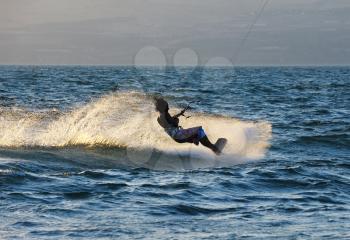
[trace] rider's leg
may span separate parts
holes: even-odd
[[[219,150],[218,149],[215,145],[211,143],[207,136],[202,127],[200,127],[198,133],[198,137],[201,144],[209,148],[214,152],[217,154],[219,154]]]
[[[189,143],[193,143],[197,145],[198,145],[199,141],[202,145],[207,147],[213,151],[217,154],[220,153],[215,145],[211,143],[206,134],[201,126],[197,127],[196,127],[188,129],[182,129],[177,132],[174,138],[174,140],[180,143],[188,142]]]
[[[216,146],[215,145],[211,143],[207,136],[205,136],[201,138],[200,141],[201,144],[207,147],[216,153],[218,152],[218,150]]]

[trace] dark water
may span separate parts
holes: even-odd
[[[0,134],[0,238],[5,239],[106,239],[110,238],[135,239],[350,239],[350,68],[340,67],[297,68],[293,67],[273,68],[171,68],[167,69],[119,67],[62,67],[0,66],[0,99],[2,128]],[[182,105],[190,102],[197,111],[234,117],[243,120],[264,120],[272,125],[271,145],[265,156],[258,160],[225,167],[210,167],[180,171],[166,170],[155,170],[134,166],[103,165],[93,164],[102,161],[96,152],[98,147],[81,147],[27,146],[20,134],[31,127],[18,115],[24,114],[26,118],[45,118],[46,114],[60,113],[84,106],[93,100],[117,92],[134,90],[150,94],[161,93],[174,104]],[[124,158],[115,151],[102,148],[104,152],[113,151],[108,156],[116,159]],[[11,146],[6,143],[12,135],[14,139]],[[93,157],[87,162],[85,158],[91,152]]]

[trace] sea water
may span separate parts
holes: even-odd
[[[0,239],[103,239],[107,238],[134,239],[242,239],[300,239],[315,238],[350,239],[350,68],[344,67],[169,67],[63,66],[0,66]],[[184,127],[202,126],[213,143],[219,137],[227,138],[228,142],[223,154],[218,157],[202,146],[175,143],[157,124],[153,98],[161,95],[169,101],[171,113],[176,113],[189,104],[191,108],[179,122]]]

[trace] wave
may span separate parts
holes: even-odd
[[[196,146],[192,144],[178,144],[171,139],[158,124],[156,120],[157,114],[154,109],[151,95],[135,92],[121,92],[106,95],[87,104],[68,111],[60,111],[55,109],[37,111],[15,108],[2,108],[0,114],[0,147],[5,149],[22,148],[61,148],[83,147],[90,150],[102,148],[114,149],[125,152],[126,157],[132,162],[141,165],[149,162],[153,155],[157,155],[157,161],[156,165],[162,162],[166,164],[187,159],[198,159],[213,163],[213,158],[218,165],[224,162],[228,164],[237,163],[242,161],[259,159],[263,157],[271,139],[271,124],[265,121],[256,122],[244,121],[228,117],[194,112],[190,113],[192,117],[188,119],[181,119],[181,123],[184,128],[201,125],[207,133],[209,138],[213,141],[220,137],[228,138],[228,143],[221,157],[216,157],[207,149],[202,146]],[[175,113],[179,109],[173,109]],[[109,156],[113,158],[114,153]]]
[[[320,144],[324,144],[332,146],[343,147],[349,147],[350,145],[350,139],[349,134],[341,133],[326,133],[322,135],[306,136],[301,136],[295,141],[304,144],[315,144],[319,145]]]

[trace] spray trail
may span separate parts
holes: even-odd
[[[207,160],[209,162],[213,162],[214,155],[208,150],[202,146],[196,146],[192,144],[179,144],[174,142],[163,130],[156,121],[157,115],[154,108],[151,96],[136,92],[126,92],[107,95],[90,103],[69,112],[50,111],[42,112],[34,112],[17,109],[2,109],[0,127],[0,146],[8,148],[29,147],[55,147],[60,148],[84,145],[90,149],[101,146],[119,149],[126,149],[127,157],[134,162],[147,162],[154,151],[164,154],[158,161],[168,164],[178,161],[178,157],[185,156],[195,159]],[[193,112],[191,119],[182,119],[181,123],[184,128],[202,125],[207,133],[209,138],[213,141],[220,137],[228,138],[228,143],[219,161],[230,164],[263,157],[268,146],[271,135],[271,125],[267,122],[247,122],[227,117],[202,114]]]

